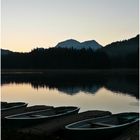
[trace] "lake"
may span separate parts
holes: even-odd
[[[128,74],[98,74],[75,74],[58,74],[36,73],[38,74],[30,73],[17,73],[11,74],[7,73],[2,75],[1,88],[1,101],[12,102],[20,101],[27,102],[29,106],[34,105],[38,105],[61,106],[69,106],[67,105],[76,106],[80,106],[80,111],[93,110],[105,110],[113,112],[111,113],[128,112],[130,111],[135,112],[139,112],[139,92],[138,75]]]

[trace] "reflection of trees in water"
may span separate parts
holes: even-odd
[[[134,97],[139,98],[139,84],[138,77],[134,76],[129,76],[127,77],[120,77],[110,78],[106,84],[105,82],[105,87],[109,90],[113,91],[114,92],[118,92],[118,93],[120,92],[124,94],[128,94],[132,96],[136,96]]]
[[[138,76],[136,75],[131,76],[125,75],[120,75],[122,76],[116,75],[85,75],[87,76],[80,75],[76,77],[71,75],[69,76],[57,76],[47,77],[46,75],[42,75],[36,74],[37,75],[31,74],[23,74],[17,75],[12,74],[8,75],[2,75],[1,85],[5,84],[14,83],[19,84],[23,83],[27,84],[31,84],[32,87],[36,89],[42,88],[57,89],[57,90],[70,95],[73,95],[78,93],[81,92],[87,93],[94,94],[103,86],[109,90],[119,93],[128,94],[137,98],[139,98],[139,87]]]

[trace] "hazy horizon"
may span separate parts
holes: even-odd
[[[139,0],[116,0],[118,1],[110,0],[103,1],[101,0],[58,0],[60,1],[44,0],[2,0],[2,48],[14,51],[27,52],[34,48],[39,47],[47,48],[50,47],[54,47],[59,42],[69,39],[73,39],[77,40],[81,42],[88,40],[96,40],[100,44],[104,46],[113,42],[131,38],[136,36],[139,32]]]

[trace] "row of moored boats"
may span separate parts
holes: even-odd
[[[75,122],[72,123],[65,126],[65,129],[74,135],[81,136],[83,135],[83,137],[89,135],[97,135],[108,134],[121,131],[125,129],[138,122],[139,120],[139,113],[132,112],[128,112],[126,113],[122,113],[109,115],[101,117],[93,118],[88,119]],[[27,107],[27,103],[19,102],[13,103],[1,102],[1,113],[2,119],[11,125],[11,124],[20,126],[33,125],[37,123],[44,122],[54,119],[59,117],[66,116],[74,114],[77,114],[80,108],[73,106],[68,106],[54,107],[46,109],[33,111],[22,113],[25,108]],[[18,111],[18,115],[17,113]]]

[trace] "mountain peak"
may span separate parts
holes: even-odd
[[[81,43],[88,42],[97,42],[94,40],[88,40]]]
[[[57,44],[55,47],[60,48],[66,48],[81,49],[91,49],[95,51],[96,50],[100,48],[102,48],[102,46],[94,40],[90,40],[82,42],[80,42],[74,39],[70,39],[63,41]]]
[[[73,42],[77,42],[80,43],[80,42],[74,39],[69,39],[65,40],[65,41],[69,42],[69,41]],[[64,42],[64,41],[63,41],[63,42]]]

